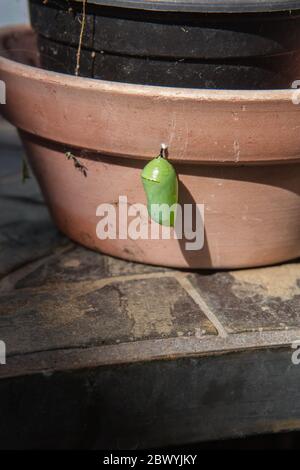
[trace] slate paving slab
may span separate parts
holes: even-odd
[[[300,324],[300,263],[292,262],[280,266],[238,271],[216,273],[204,276],[190,275],[191,282],[197,289],[209,307],[215,314],[226,329],[228,333],[239,333],[247,331],[256,331],[299,328]]]
[[[23,288],[55,285],[62,282],[67,283],[85,281],[89,281],[117,276],[137,274],[142,274],[168,271],[164,268],[156,267],[114,259],[114,258],[91,251],[83,247],[75,246],[74,249],[60,257],[56,257],[46,263],[39,266],[23,278],[15,285],[17,289]]]
[[[79,348],[122,343],[133,341],[195,335],[195,330],[201,328],[202,333],[207,335],[216,334],[216,330],[198,306],[178,283],[175,279],[165,277],[159,278],[113,282],[103,287],[98,288],[94,285],[81,287],[80,283],[70,289],[56,287],[51,291],[21,289],[1,297],[1,322],[2,338],[6,341],[8,355],[25,354],[58,349]]]

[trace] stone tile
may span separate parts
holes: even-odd
[[[51,220],[47,207],[44,204],[38,186],[34,179],[24,184],[21,181],[21,176],[18,174],[9,177],[4,182],[0,182],[0,277],[4,276],[28,263],[48,255],[59,246],[69,243],[65,237],[59,233]]]
[[[279,266],[264,268],[218,273],[205,275],[193,274],[189,278],[209,307],[218,318],[228,332],[234,333],[275,329],[300,328],[300,263],[295,262]]]
[[[36,200],[31,199],[31,197],[20,197],[16,195],[10,195],[2,196],[0,190],[0,230],[4,227],[12,224],[23,223],[26,221],[30,221],[34,222],[50,220],[49,214],[46,206],[42,203]]]
[[[10,294],[0,296],[0,322],[1,338],[6,342],[9,355],[27,353],[36,351],[104,345],[158,338],[169,338],[181,336],[209,335],[216,334],[216,330],[195,302],[173,278],[165,277],[123,282],[114,282],[102,288],[87,292],[79,286],[69,289],[54,289],[47,292],[31,291],[29,289],[14,291]]]
[[[137,274],[144,274],[163,271],[167,269],[129,262],[103,255],[80,246],[76,246],[76,248],[70,252],[64,254],[59,257],[48,262],[38,268],[19,281],[16,285],[17,288],[32,287],[38,287],[44,285],[54,285],[61,282],[68,283],[72,282],[97,280],[109,277]]]
[[[0,198],[6,203],[11,200],[12,202],[25,204],[28,203],[39,205],[43,204],[43,198],[41,194],[39,186],[30,169],[29,170],[30,178],[23,182],[22,177],[22,157],[23,151],[19,149],[2,150],[0,145],[0,159],[2,167],[0,174]],[[3,214],[1,210],[0,215],[1,219],[3,218]]]
[[[25,153],[15,128],[14,128],[0,118],[0,201],[1,205],[0,210],[0,225],[3,225],[5,218],[9,211],[4,212],[5,207],[10,201],[16,205],[15,210],[18,210],[18,204],[25,204],[29,201],[32,205],[44,203],[41,195],[39,187],[32,173],[29,168],[30,179],[25,182],[22,181],[22,159]]]
[[[0,278],[28,263],[50,254],[57,246],[66,242],[65,238],[59,234],[50,219],[48,211],[43,201],[38,185],[33,176],[23,184],[21,166],[23,151],[15,129],[0,120],[0,153],[1,157],[0,174]]]
[[[0,181],[2,184],[7,181],[7,178],[12,175],[15,175],[19,174],[21,179],[21,159],[23,152],[20,147],[10,147],[4,144],[0,141],[0,156],[1,160],[0,169]],[[0,137],[1,140],[1,134]]]
[[[68,243],[67,239],[58,232],[51,222],[47,221],[32,222],[24,221],[17,223],[13,223],[1,228],[0,237],[0,278],[21,267],[33,261],[37,260],[54,252],[57,247]]]
[[[129,318],[132,323],[131,333],[132,339],[137,340],[148,338],[155,338],[183,336],[194,336],[201,331],[203,335],[216,333],[215,329],[195,302],[178,283],[177,280],[171,277],[165,277],[161,278],[152,278],[113,283],[98,291],[93,292],[84,297],[94,311],[96,316],[106,310],[110,316],[112,309],[109,304],[113,298],[115,306],[121,315]],[[105,309],[103,303],[99,304],[99,294],[103,295],[103,302],[106,304]]]

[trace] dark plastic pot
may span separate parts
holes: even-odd
[[[176,2],[172,0],[167,1],[93,0],[87,6],[86,26],[83,38],[80,65],[80,75],[114,81],[155,85],[207,88],[249,89],[288,88],[294,79],[295,53],[300,47],[300,10],[292,9],[300,6],[300,2],[254,2],[245,2],[227,1],[205,2],[200,0]],[[47,69],[74,75],[81,25],[82,1],[48,0],[46,4],[41,0],[30,0],[32,24],[38,35],[42,66]],[[274,11],[288,7],[289,11]],[[262,11],[262,4],[267,11]]]

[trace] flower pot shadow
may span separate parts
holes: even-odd
[[[187,204],[192,206],[192,230],[195,234],[198,228],[196,223],[198,219],[202,221],[202,215],[197,205],[197,202],[189,190],[182,181],[179,180],[179,203],[182,208]],[[188,266],[192,267],[194,264],[195,256],[199,257],[199,250],[187,250],[187,243],[194,243],[194,241],[189,240],[184,236],[178,240],[180,247],[182,253],[188,265]],[[212,263],[209,246],[205,225],[205,220],[204,223],[204,241],[203,246],[201,249],[201,258],[206,266],[210,266]]]

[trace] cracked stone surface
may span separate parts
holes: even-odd
[[[60,257],[55,257],[50,261],[39,266],[19,281],[16,285],[17,289],[21,288],[36,287],[48,285],[53,287],[61,282],[68,283],[83,281],[89,281],[106,278],[126,275],[143,274],[166,271],[165,268],[154,267],[115,259],[111,257],[96,253],[82,247],[75,246],[72,250]]]
[[[148,339],[156,339],[183,336],[195,336],[196,329],[201,329],[203,335],[216,334],[216,330],[197,305],[174,279],[169,278],[114,282],[101,288],[77,285],[70,289],[55,289],[51,291],[33,291],[20,290],[16,293],[3,295],[1,299],[1,318],[0,323],[5,332],[5,338],[10,355],[49,350],[115,344]]]
[[[300,328],[300,262],[292,262],[280,266],[229,272],[222,272],[204,276],[191,275],[191,281],[205,301],[209,309],[213,311],[229,333],[239,333],[247,331],[257,331]]]

